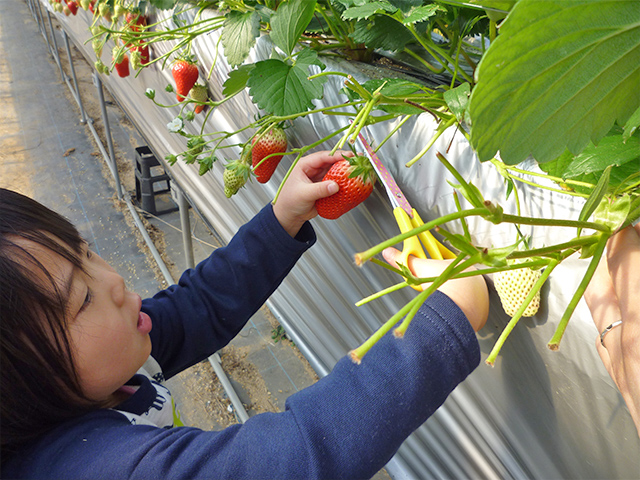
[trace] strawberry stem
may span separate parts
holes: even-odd
[[[456,120],[454,116],[445,122],[440,124],[437,129],[435,134],[426,146],[412,159],[404,166],[410,167],[423,157],[427,152],[444,132],[447,129],[454,124]]]
[[[569,303],[559,323],[555,333],[548,344],[548,348],[555,351],[559,349],[559,344],[567,327],[569,321],[593,276],[606,247],[607,242],[612,234],[602,234],[594,252],[593,256],[581,281],[577,289]]]
[[[557,260],[551,260],[545,269],[535,283],[520,307],[519,307],[502,332],[489,355],[485,361],[488,365],[493,366],[498,355],[507,338],[522,316],[522,315],[536,294],[540,289],[551,273],[557,266],[560,262]]]
[[[354,362],[359,364],[363,357],[371,348],[374,345],[395,325],[411,310],[413,303],[417,301],[419,297],[416,297],[410,301],[404,306],[367,339],[362,345],[350,352],[350,357]]]
[[[460,212],[456,212],[446,215],[408,231],[391,238],[363,252],[359,252],[355,256],[356,265],[360,266],[374,256],[381,252],[386,248],[393,246],[403,241],[424,231],[430,230],[435,227],[457,219],[473,216],[484,216],[490,213],[486,208],[475,208]]]
[[[478,262],[478,255],[475,255],[462,262],[466,255],[465,253],[460,253],[428,288],[423,291],[416,297],[416,301],[400,326],[394,331],[394,335],[399,338],[403,337],[406,331],[418,310],[424,302],[433,292],[447,281],[453,276],[465,270]]]

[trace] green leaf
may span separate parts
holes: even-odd
[[[255,11],[244,13],[232,11],[227,14],[223,27],[221,38],[227,60],[232,67],[242,64],[247,57],[251,49],[255,44],[256,39],[260,34],[260,16]]]
[[[271,18],[271,39],[275,45],[279,47],[286,55],[290,55],[313,16],[316,5],[316,0],[290,0],[280,4],[276,12]]]
[[[158,9],[163,10],[168,10],[173,9],[177,2],[177,0],[149,0],[150,4]]]
[[[469,101],[470,89],[470,84],[466,82],[450,90],[445,91],[443,95],[444,99],[452,113],[454,113],[459,122],[467,122],[469,121],[467,109]]]
[[[502,26],[500,34],[484,56],[477,70],[477,83],[470,99],[470,113],[473,124],[471,135],[472,143],[482,161],[490,160],[499,151],[504,162],[510,165],[519,163],[531,153],[538,162],[547,162],[556,158],[567,148],[576,155],[591,141],[596,145],[615,123],[624,124],[640,105],[640,13],[637,1],[615,0],[519,0]]]
[[[610,174],[612,166],[608,166],[604,171],[591,195],[590,195],[582,209],[579,216],[579,221],[588,221],[592,214],[600,204],[608,188],[609,184]],[[580,234],[582,229],[578,227],[578,237]]]
[[[413,40],[411,33],[401,24],[393,19],[386,16],[377,15],[367,21],[358,21],[355,26],[354,32],[349,35],[358,43],[364,43],[369,49],[381,49],[391,51],[403,50],[407,44]]]
[[[323,91],[321,82],[308,80],[308,70],[295,65],[290,65],[280,60],[271,59],[258,62],[249,74],[248,84],[253,101],[262,109],[274,115],[283,116],[305,112],[314,106],[312,100],[321,98]]]
[[[342,14],[342,18],[346,20],[356,20],[367,19],[378,13],[393,13],[398,9],[387,1],[381,0],[383,1],[375,1],[359,6],[349,8]]]
[[[398,9],[402,10],[404,12],[408,12],[411,8],[418,7],[423,4],[423,0],[388,0],[392,5]]]
[[[312,65],[318,66],[322,70],[326,69],[326,65],[320,61],[318,57],[318,53],[314,50],[310,48],[305,48],[300,51],[300,53],[296,56],[294,64],[299,68],[303,69],[307,69]],[[324,79],[321,80],[324,82]]]
[[[637,129],[640,125],[640,106],[631,116],[627,122],[624,127],[623,140],[625,142],[634,134]]]
[[[603,171],[608,166],[620,166],[635,160],[640,160],[640,138],[633,136],[625,144],[621,135],[611,135],[602,139],[598,146],[590,144],[578,155],[573,160],[568,166],[562,178],[572,178],[584,174]]]
[[[617,230],[625,221],[630,211],[631,199],[629,195],[613,198],[604,197],[593,214],[593,220],[598,223],[609,226],[613,232]]]
[[[435,15],[437,11],[441,9],[441,7],[434,5],[426,5],[414,9],[404,18],[403,23],[406,24],[412,24],[422,22],[426,20]]]
[[[255,64],[250,64],[248,65],[244,65],[237,68],[229,73],[228,78],[223,84],[223,94],[227,97],[231,96],[246,88],[250,72],[255,68]]]

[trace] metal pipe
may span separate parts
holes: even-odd
[[[183,244],[187,268],[194,268],[195,264],[192,241],[189,211],[189,205],[181,188],[175,184],[172,183],[172,188],[174,188],[177,194],[177,196],[181,225]]]
[[[55,31],[52,22],[50,13],[47,9],[48,20],[51,31],[53,45],[53,49],[52,54],[58,65],[60,71],[61,77],[64,80],[66,76],[62,68],[62,67],[58,52],[57,41],[55,35]]]
[[[249,416],[225,372],[221,364],[220,354],[216,353],[207,358],[219,379],[235,410],[238,418],[241,423],[245,423],[249,418]]]
[[[109,153],[108,157],[110,161],[112,174],[116,183],[116,191],[118,198],[123,199],[123,194],[120,179],[117,169],[116,158],[115,156],[108,115],[105,104],[102,83],[98,75],[94,72],[93,76],[95,85],[96,84],[101,111]]]
[[[71,90],[81,112],[81,123],[86,123],[86,117],[79,89],[78,82],[73,61],[71,54],[71,51],[68,36],[65,30],[62,30],[65,47],[69,61],[70,69],[75,88]]]

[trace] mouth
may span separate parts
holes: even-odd
[[[152,327],[152,321],[148,314],[144,312],[140,311],[142,304],[142,300],[138,295],[138,311],[137,328],[141,333],[146,335],[151,331]]]

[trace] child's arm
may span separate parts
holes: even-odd
[[[336,365],[331,373],[311,386],[289,397],[283,413],[264,413],[251,417],[246,423],[229,427],[219,432],[207,432],[194,428],[161,429],[142,425],[133,426],[120,414],[107,410],[95,412],[63,431],[54,431],[34,446],[35,457],[28,452],[12,467],[25,478],[148,478],[166,478],[309,479],[370,478],[386,464],[407,437],[426,420],[480,362],[480,349],[473,330],[462,312],[452,300],[441,292],[435,292],[420,309],[403,338],[395,338],[391,331],[370,350],[358,366],[345,356]]]
[[[329,182],[318,182],[333,163],[341,158],[341,151],[330,157],[326,152],[320,152],[301,159],[286,183],[275,206],[267,205],[232,238],[228,245],[215,251],[195,268],[185,272],[177,285],[172,286],[143,302],[143,309],[151,318],[154,324],[151,334],[153,356],[160,364],[167,378],[204,359],[227,344],[242,328],[248,320],[264,303],[280,284],[300,257],[315,241],[315,233],[307,220],[316,216],[315,200],[331,194]]]

